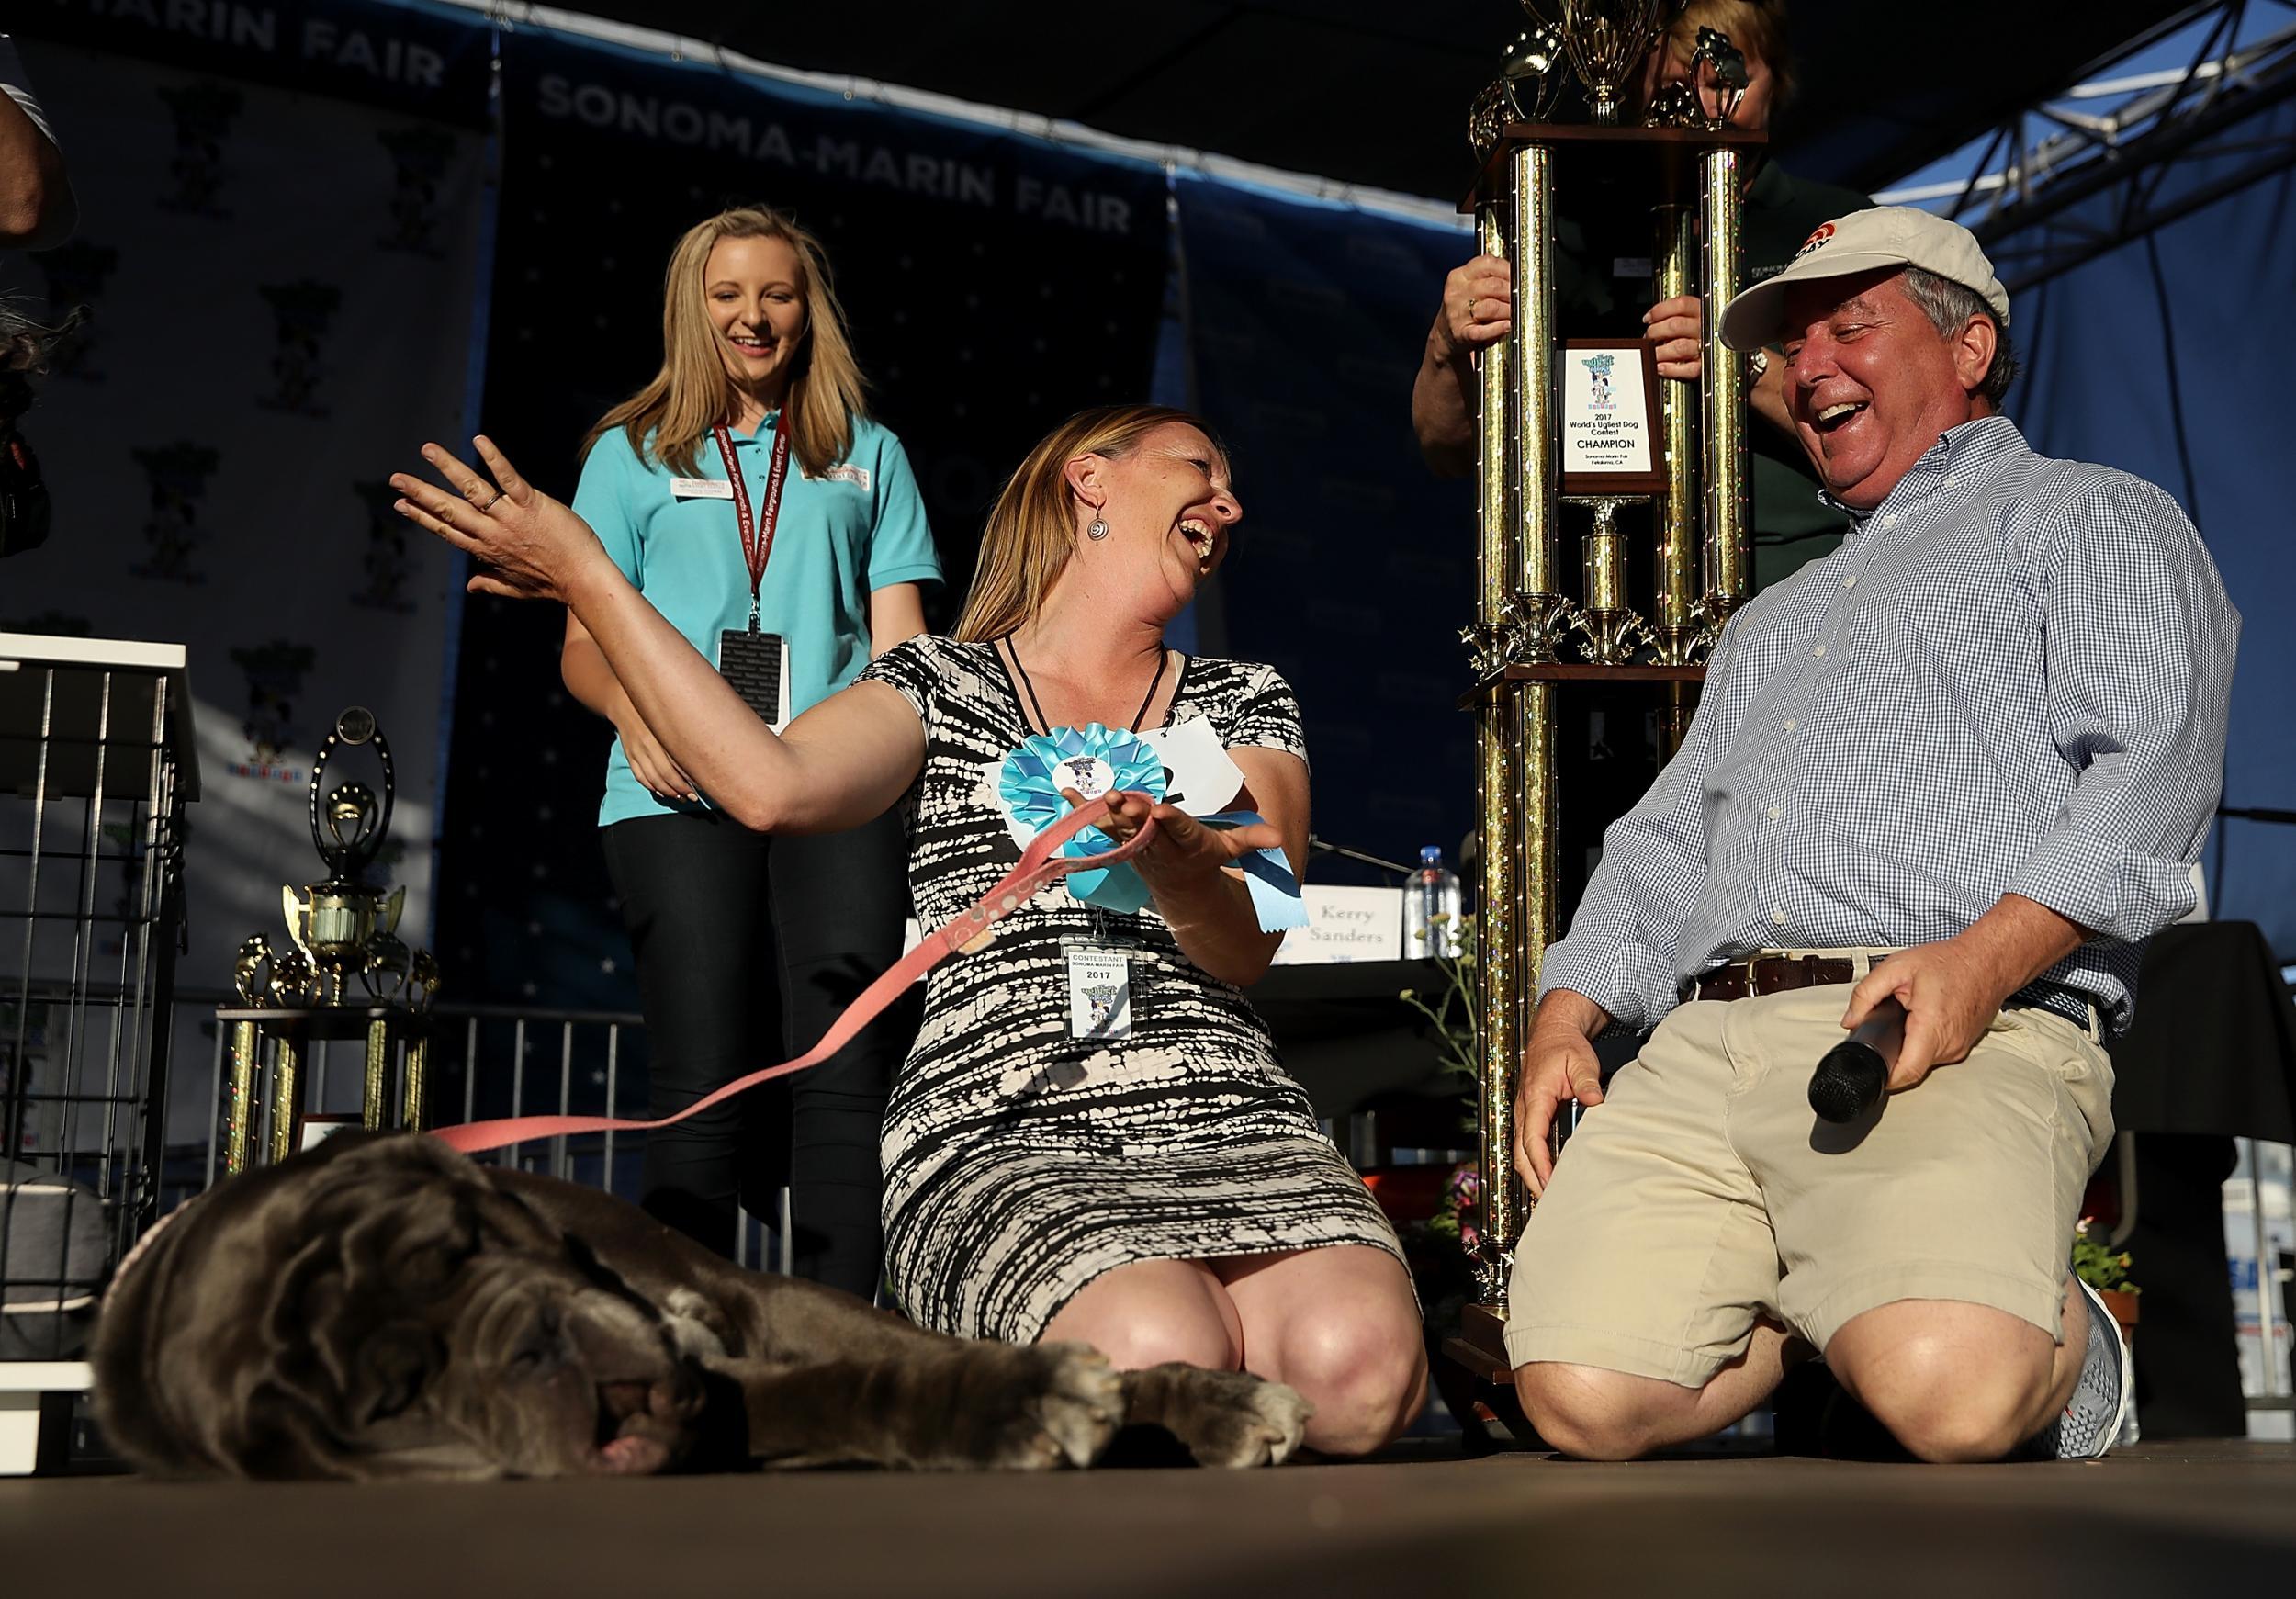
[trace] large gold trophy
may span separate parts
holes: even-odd
[[[309,784],[309,813],[313,843],[329,872],[322,883],[282,887],[282,907],[290,944],[277,950],[260,933],[242,941],[234,963],[235,985],[242,1005],[218,1012],[228,1031],[231,1063],[225,1165],[233,1174],[248,1165],[257,1113],[257,1059],[265,1038],[272,1043],[270,1159],[282,1160],[297,1147],[301,1108],[300,1064],[308,1042],[364,1037],[366,1049],[362,1121],[372,1129],[385,1125],[390,1045],[396,1035],[408,1039],[400,1120],[407,1127],[422,1126],[427,1091],[428,1038],[423,1023],[440,979],[431,953],[410,948],[396,934],[406,890],[373,888],[364,879],[387,838],[396,790],[390,749],[370,711],[355,705],[343,713],[314,760]],[[329,765],[343,749],[367,748],[379,764],[381,793],[355,780],[325,786]]]
[[[1476,99],[1469,129],[1482,168],[1471,203],[1480,250],[1512,263],[1513,331],[1480,355],[1478,449],[1479,602],[1475,623],[1462,630],[1474,674],[1481,874],[1480,1144],[1483,1223],[1475,1262],[1479,1292],[1447,1353],[1480,1377],[1503,1384],[1512,1377],[1503,1341],[1512,1248],[1527,1211],[1513,1166],[1513,1097],[1544,948],[1559,935],[1556,698],[1578,684],[1642,682],[1667,695],[1671,739],[1680,742],[1710,647],[1747,586],[1744,359],[1708,334],[1700,384],[1658,379],[1646,345],[1626,339],[1570,339],[1558,327],[1554,245],[1557,193],[1581,206],[1647,206],[1653,218],[1651,301],[1697,292],[1714,313],[1739,287],[1744,162],[1763,139],[1727,127],[1746,67],[1726,38],[1702,30],[1693,79],[1719,96],[1712,112],[1696,91],[1661,95],[1638,127],[1620,120],[1678,0],[1523,0],[1535,26],[1507,51],[1503,78]],[[1549,121],[1564,62],[1579,77],[1593,122]],[[1579,548],[1579,599],[1564,595],[1560,538],[1565,512],[1585,520]],[[1638,527],[1646,527],[1647,565],[1633,558]]]

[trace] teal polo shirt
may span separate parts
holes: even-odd
[[[913,470],[896,436],[872,421],[858,420],[848,456],[819,479],[806,477],[792,454],[778,525],[760,593],[760,629],[785,639],[793,716],[851,682],[871,660],[867,600],[873,591],[899,583],[938,584],[943,576]],[[624,429],[601,436],[588,456],[572,502],[626,578],[714,665],[722,632],[748,626],[750,584],[733,500],[677,493],[677,473],[633,448]],[[660,801],[636,783],[617,737],[609,754],[600,825],[692,808]],[[751,435],[734,434],[736,454],[758,516],[765,504],[776,411]],[[693,478],[724,483],[726,466],[714,441],[704,439],[698,452]]]

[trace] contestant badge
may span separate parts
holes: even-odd
[[[1072,1037],[1083,1040],[1115,1040],[1129,1036],[1131,1025],[1129,985],[1129,958],[1124,952],[1102,946],[1080,946],[1067,951]]]

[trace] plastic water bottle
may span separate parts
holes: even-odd
[[[1406,883],[1404,912],[1404,956],[1409,959],[1459,955],[1462,952],[1461,928],[1462,896],[1460,879],[1446,866],[1441,848],[1429,844],[1420,851],[1421,865]]]

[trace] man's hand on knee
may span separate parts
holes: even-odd
[[[1554,1165],[1548,1139],[1558,1109],[1568,1098],[1590,1108],[1603,1102],[1599,1062],[1589,1041],[1609,1024],[1609,1015],[1591,1000],[1568,989],[1556,989],[1541,1002],[1530,1030],[1514,1102],[1514,1165],[1535,1200],[1541,1196]]]

